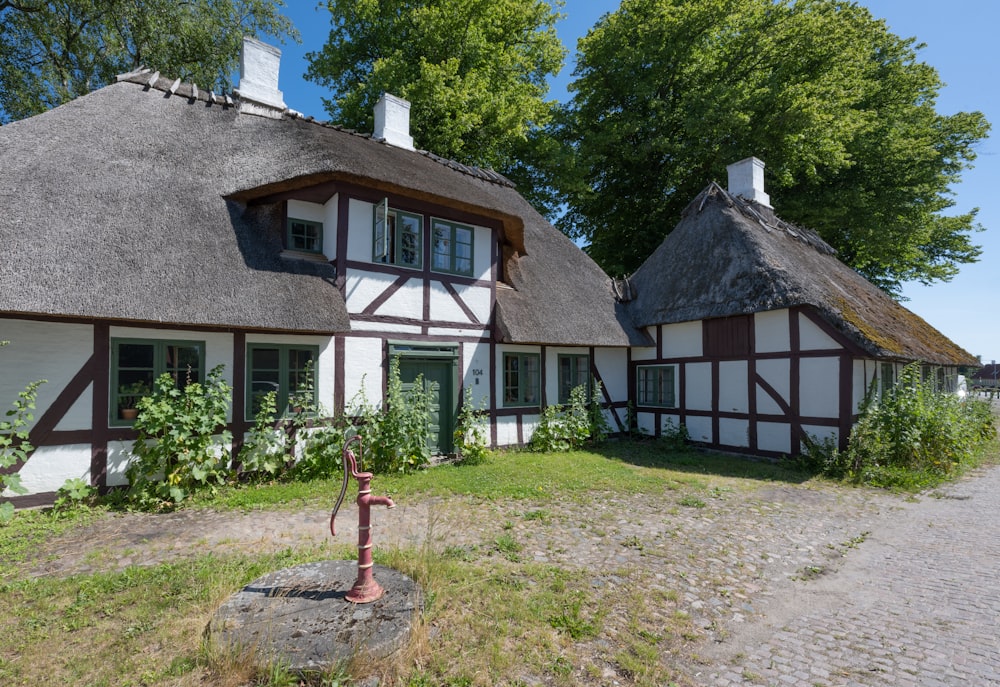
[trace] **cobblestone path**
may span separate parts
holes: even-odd
[[[705,656],[711,663],[694,674],[702,684],[726,687],[733,685],[816,685],[977,686],[1000,685],[1000,469],[994,468],[935,492],[937,498],[924,498],[877,522],[839,570],[795,585],[771,603],[761,620],[744,625]]]

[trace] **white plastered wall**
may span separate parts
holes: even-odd
[[[758,448],[762,451],[769,451],[777,453],[791,454],[791,425],[784,423],[757,422],[757,440]]]
[[[787,309],[756,313],[754,317],[755,351],[759,353],[769,353],[790,351],[789,315]]]
[[[698,357],[702,355],[703,349],[703,333],[702,321],[696,321],[664,325],[663,330],[663,356],[667,358]]]
[[[769,384],[788,405],[791,401],[790,390],[790,359],[765,359],[756,361],[756,374]],[[757,412],[766,415],[784,414],[784,411],[771,395],[758,385],[756,385],[756,396]]]
[[[431,281],[430,296],[430,320],[437,321],[477,324],[483,326],[489,321],[492,302],[490,289],[486,287],[457,284],[453,286],[462,302],[475,315],[477,322],[473,322],[448,290],[438,281]]]
[[[464,389],[471,389],[471,398],[476,407],[488,407],[491,390],[489,365],[490,359],[490,344],[486,342],[462,343],[462,349],[464,368],[462,372],[463,376],[462,384]]]
[[[688,415],[686,419],[686,425],[689,436],[692,441],[710,443],[714,441],[712,434],[712,418],[705,416],[692,416]]]
[[[36,421],[41,417],[93,353],[93,327],[89,325],[22,320],[0,319],[0,341],[7,340],[10,344],[0,348],[0,402],[4,413],[29,383],[42,379],[48,380],[38,388],[34,417]],[[91,428],[92,414],[92,393],[87,388],[57,428],[61,430],[84,430]]]
[[[842,347],[838,343],[804,314],[799,314],[800,348],[803,350],[824,350],[839,349]]]
[[[686,385],[685,383],[686,408],[690,410],[697,410],[708,411],[712,410],[712,368],[711,363],[687,363],[685,367]]]
[[[839,377],[840,359],[833,357],[823,357],[819,358],[804,358],[800,360],[800,382],[799,387],[801,415],[807,417],[837,418],[839,414]]]
[[[89,482],[91,449],[90,444],[71,444],[73,445],[46,446],[37,448],[19,472],[22,486],[31,494],[57,491],[68,479],[79,478]],[[15,496],[8,489],[3,496]]]
[[[719,412],[730,412],[745,413],[749,412],[748,399],[748,366],[746,361],[740,360],[736,361],[724,361],[719,363]]]
[[[383,357],[383,341],[377,338],[349,337],[345,339],[345,402],[346,406],[345,410],[348,414],[352,412],[352,401],[359,400],[359,394],[363,388],[368,402],[376,405],[382,403]]]

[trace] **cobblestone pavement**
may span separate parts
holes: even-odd
[[[826,685],[971,686],[1000,685],[1000,469],[994,468],[935,492],[936,497],[905,505],[902,511],[878,521],[837,572],[795,585],[769,605],[764,617],[737,630],[704,656],[709,664],[695,674],[701,684],[723,687],[734,685]]]
[[[662,657],[693,685],[802,685],[807,687],[870,685],[1000,685],[1000,468],[991,468],[939,491],[938,495],[913,498],[819,483],[790,484],[698,475],[700,489],[666,488],[659,494],[593,494],[589,498],[544,502],[423,499],[373,511],[377,546],[487,547],[502,534],[518,539],[524,556],[545,563],[587,570],[597,603],[610,604],[601,635],[594,643],[592,664],[604,667],[600,685],[628,685],[609,659],[636,594],[648,599],[673,599],[670,609],[651,602],[641,609],[644,623],[665,623],[677,610],[691,617],[692,635],[682,654]],[[27,574],[58,575],[155,563],[204,552],[272,551],[301,546],[329,546],[328,512],[312,509],[240,513],[187,510],[165,515],[110,515],[40,551]],[[337,540],[350,544],[357,511],[346,506]]]

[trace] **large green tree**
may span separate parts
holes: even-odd
[[[545,0],[328,0],[332,26],[328,41],[319,52],[310,53],[307,78],[331,89],[331,97],[323,100],[329,114],[336,123],[371,132],[373,124],[373,107],[382,92],[390,92],[411,101],[411,132],[418,147],[467,163],[508,171],[523,149],[531,131],[549,121],[555,103],[546,101],[547,77],[559,71],[566,53],[553,28],[559,16]]]
[[[571,235],[588,241],[590,254],[610,273],[631,273],[679,222],[683,208],[711,180],[726,181],[725,165],[754,154],[765,161],[768,192],[779,216],[816,230],[839,251],[840,258],[891,293],[907,280],[947,280],[980,253],[970,236],[976,230],[975,211],[951,217],[943,213],[954,204],[949,188],[975,157],[975,146],[990,129],[981,112],[939,115],[934,101],[942,84],[936,70],[917,59],[915,39],[898,37],[857,3],[828,0],[623,0],[618,11],[604,16],[580,42],[572,99],[556,132],[570,153],[551,177],[569,205],[560,226]]]
[[[297,37],[289,21],[279,13],[284,1],[280,0],[53,0],[5,0],[0,3],[0,123],[37,114],[109,83],[116,75],[144,65],[207,88],[227,86],[230,74],[237,66],[242,35]]]

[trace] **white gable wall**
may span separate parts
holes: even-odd
[[[759,312],[754,315],[755,352],[759,353],[786,352],[791,350],[789,327],[789,314],[787,308],[775,311]]]

